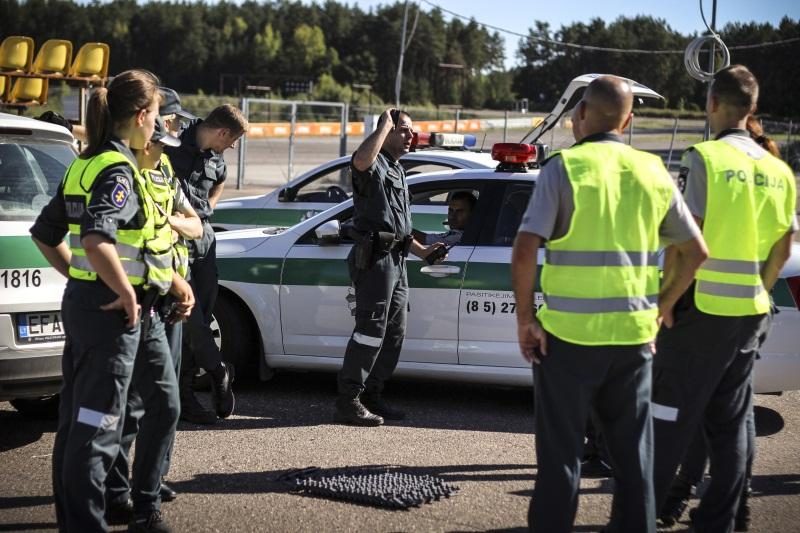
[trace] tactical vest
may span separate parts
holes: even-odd
[[[709,250],[709,257],[701,266],[696,275],[695,302],[698,309],[709,314],[725,316],[746,316],[768,313],[770,306],[769,295],[763,285],[760,273],[762,264],[767,258],[772,247],[790,228],[795,211],[796,189],[793,173],[782,161],[768,154],[757,161],[724,141],[715,140],[697,144],[694,148],[704,161],[707,178],[707,199],[705,216],[703,222],[703,235]]]
[[[182,278],[186,279],[189,271],[189,248],[186,240],[182,235],[177,235],[177,237],[173,236],[173,244],[172,248],[173,254],[173,268]],[[162,171],[173,189],[173,200],[175,195],[180,187],[180,183],[169,158],[165,153],[162,153],[160,160]]]
[[[66,172],[63,185],[63,193],[65,197],[84,197],[84,210],[88,207],[95,181],[99,174],[110,166],[121,164],[128,164],[133,171],[134,181],[133,185],[144,214],[145,223],[143,227],[138,229],[118,229],[116,233],[116,250],[128,279],[132,285],[136,286],[145,284],[147,273],[147,267],[144,257],[145,242],[154,236],[153,215],[154,207],[147,194],[145,184],[134,163],[121,153],[114,151],[106,151],[88,159],[76,158]],[[69,269],[69,276],[76,279],[93,281],[97,279],[97,274],[87,257],[81,242],[81,228],[79,218],[72,218],[68,222],[69,238],[69,245],[72,252]],[[131,192],[119,190],[119,195]]]
[[[175,192],[168,177],[160,171],[148,169],[142,169],[142,174],[148,194],[156,206],[153,218],[154,228],[154,237],[146,242],[145,259],[148,265],[147,284],[158,289],[161,294],[167,293],[171,285],[173,269],[172,230],[167,218],[173,211],[174,196]]]
[[[560,152],[573,193],[574,211],[568,233],[562,237],[547,242],[541,282],[545,303],[536,315],[547,331],[563,340],[582,345],[635,345],[652,341],[656,335],[657,302],[659,287],[658,254],[659,241],[658,228],[669,208],[674,191],[674,186],[660,159],[620,143],[588,142]]]

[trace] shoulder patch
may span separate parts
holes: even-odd
[[[111,196],[111,200],[113,205],[119,208],[123,207],[126,203],[129,193],[128,189],[120,183],[117,183],[112,191]]]
[[[130,190],[131,184],[129,179],[125,176],[117,175],[115,178],[116,183],[119,184],[123,185],[127,190]]]

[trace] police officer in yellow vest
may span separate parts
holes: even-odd
[[[154,237],[153,207],[129,147],[142,147],[152,134],[158,110],[158,79],[148,71],[132,70],[116,75],[108,87],[95,90],[90,99],[87,114],[88,149],[71,165],[56,195],[41,213],[31,230],[35,243],[55,269],[69,278],[61,307],[66,339],[62,362],[63,380],[58,428],[53,451],[53,480],[58,524],[61,531],[107,531],[105,516],[105,480],[119,449],[125,405],[141,337],[151,340],[146,350],[166,349],[166,343],[151,317],[155,295],[164,288],[152,285],[146,254],[146,242]],[[147,485],[158,479],[166,447],[154,442],[140,459],[134,477],[143,495],[137,502],[137,515],[129,525],[131,531],[168,531],[160,515],[157,487]],[[177,405],[166,405],[152,434],[164,433],[177,422]],[[174,278],[170,289],[184,301],[192,300],[186,284]]]
[[[752,372],[759,333],[770,309],[769,293],[791,251],[792,233],[798,228],[795,214],[796,188],[793,173],[785,164],[758,146],[745,131],[747,116],[755,111],[759,83],[746,67],[733,64],[714,75],[706,108],[715,139],[695,145],[685,156],[679,181],[691,213],[700,223],[710,256],[697,273],[695,282],[675,307],[674,324],[666,321],[657,338],[658,355],[654,364],[653,405],[656,459],[654,476],[657,504],[662,505],[678,465],[699,425],[703,425],[710,451],[711,480],[692,521],[696,531],[730,531],[745,479],[747,451],[746,418],[752,403]]]
[[[157,116],[154,132],[150,140],[142,149],[133,150],[147,191],[154,204],[154,237],[147,242],[147,255],[150,263],[156,263],[161,268],[150,268],[147,275],[158,278],[153,284],[161,284],[160,279],[172,279],[174,271],[185,279],[188,269],[188,251],[185,246],[176,248],[179,234],[187,238],[199,238],[202,234],[202,224],[185,195],[176,183],[163,153],[163,145],[177,146],[181,141],[168,133],[163,120]],[[157,409],[147,410],[142,393],[146,391],[153,399],[151,405],[175,404],[179,398],[169,396],[177,393],[176,383],[160,381],[138,388],[135,380],[129,393],[119,454],[108,477],[106,490],[108,506],[106,515],[109,523],[128,523],[133,512],[129,499],[131,488],[128,481],[129,469],[129,452],[135,438],[138,450],[152,446],[153,436],[138,429],[151,426],[153,417],[160,416]],[[137,367],[157,375],[169,374],[162,367],[171,366],[176,377],[180,362],[175,360],[175,352],[180,353],[180,337],[175,342],[173,335],[176,331],[180,336],[181,324],[178,318],[186,309],[181,301],[171,295],[164,295],[163,300],[171,301],[170,312],[164,312],[164,305],[157,305],[170,353],[166,359],[161,351],[154,352],[145,366],[137,360]],[[167,472],[174,434],[174,428],[163,437],[169,441],[169,449],[165,456],[161,477]],[[170,501],[175,498],[175,493],[163,483],[159,482],[162,501]]]
[[[625,145],[620,135],[631,118],[632,92],[627,82],[614,76],[602,76],[590,83],[573,114],[573,132],[578,143],[550,158],[542,169],[513,246],[512,277],[517,304],[519,345],[525,360],[534,363],[535,425],[538,474],[528,518],[532,531],[552,533],[571,532],[577,508],[584,431],[590,413],[605,437],[615,480],[614,503],[607,532],[654,532],[656,523],[652,483],[652,425],[650,413],[651,343],[656,336],[659,308],[667,309],[685,289],[705,255],[699,231],[660,159]],[[658,251],[661,241],[675,245],[682,259],[659,291]],[[538,248],[546,242],[541,284],[545,304],[537,311],[533,310]]]

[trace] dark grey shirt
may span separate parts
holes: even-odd
[[[380,231],[394,233],[399,239],[410,235],[412,230],[410,201],[404,168],[386,153],[381,151],[371,166],[366,171],[360,171],[351,163],[354,209],[353,223],[356,229],[363,232]]]
[[[227,176],[227,169],[223,156],[211,150],[201,150],[197,143],[197,131],[202,119],[194,119],[180,135],[181,145],[177,147],[165,147],[165,152],[168,156],[178,178],[191,204],[201,219],[207,219],[214,213],[209,201],[209,193],[213,187],[225,181]]]
[[[562,158],[557,154],[546,163],[539,173],[532,197],[519,227],[520,232],[534,233],[548,240],[553,240],[563,237],[569,229],[574,211],[574,202],[573,191]],[[663,244],[674,244],[684,242],[697,237],[701,232],[688,210],[677,188],[675,187],[669,209],[659,226],[659,235]],[[598,142],[602,143],[623,142],[617,135],[604,135],[595,141],[590,139],[583,142]]]

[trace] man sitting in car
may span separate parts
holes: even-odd
[[[453,246],[460,242],[471,214],[477,201],[477,199],[473,193],[469,191],[462,190],[452,194],[448,202],[448,211],[447,224],[450,231],[439,233],[424,233],[413,229],[413,236],[420,242],[427,245],[440,242],[448,246]]]

